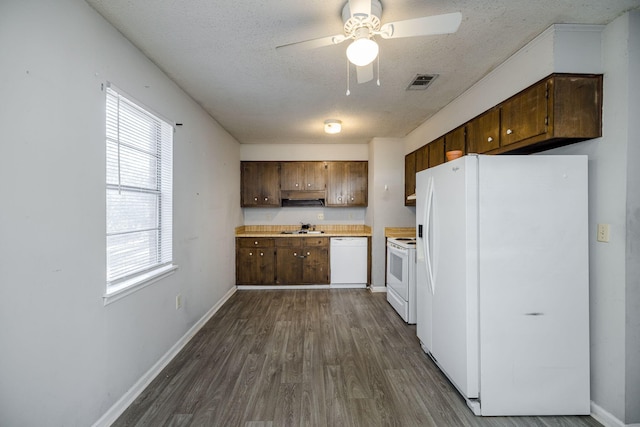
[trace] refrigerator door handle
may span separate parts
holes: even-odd
[[[423,233],[424,237],[424,246],[423,244],[427,272],[429,289],[433,296],[435,293],[435,286],[432,268],[430,240],[432,239],[432,233],[433,227],[431,227],[433,204],[434,187],[433,176],[429,180],[426,202],[425,216],[424,221],[424,227],[425,229]]]

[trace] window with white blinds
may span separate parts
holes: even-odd
[[[107,294],[138,283],[138,278],[142,280],[152,275],[156,270],[163,269],[172,264],[172,170],[173,128],[170,124],[126,98],[111,87],[106,88],[106,220]]]

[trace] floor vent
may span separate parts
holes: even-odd
[[[419,74],[415,76],[415,77],[407,88],[407,90],[426,90],[430,85],[434,81],[438,75],[436,74]]]

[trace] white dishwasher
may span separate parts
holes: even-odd
[[[359,288],[366,287],[367,283],[368,238],[364,237],[335,237],[330,239],[330,258],[331,280],[331,287]]]

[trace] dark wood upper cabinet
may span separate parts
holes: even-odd
[[[327,194],[326,205],[334,207],[340,206],[359,207],[366,207],[368,203],[368,163],[365,161],[335,161],[327,162]]]
[[[241,207],[276,207],[280,206],[280,179],[279,162],[256,162],[251,161],[247,162],[241,162]]]
[[[416,151],[413,151],[405,156],[405,163],[404,196],[404,202],[405,206],[415,206],[416,204],[415,199],[411,200],[408,199],[409,196],[415,194],[416,188]]]
[[[469,153],[485,153],[500,147],[500,108],[496,107],[491,109],[467,123],[467,145]]]
[[[285,161],[281,162],[271,161],[241,161],[241,207],[280,207],[282,198],[297,198],[301,200],[311,195],[313,199],[326,199],[326,206],[361,207],[366,207],[368,202],[368,161],[337,161],[333,162],[313,161]],[[297,193],[304,191],[308,193]]]
[[[455,150],[461,150],[463,154],[467,154],[466,133],[466,127],[463,125],[446,134],[445,137],[445,152]]]
[[[433,167],[438,165],[444,163],[445,159],[445,140],[444,136],[433,141],[427,145],[429,152],[429,167]]]
[[[504,102],[501,106],[500,147],[504,147],[523,140],[545,134],[547,130],[548,111],[547,106],[547,81],[537,84]]]
[[[321,191],[325,189],[326,185],[326,172],[324,162],[312,161],[304,161],[296,162],[281,162],[280,188],[284,191]]]
[[[431,166],[429,164],[429,159],[430,151],[427,145],[421,147],[415,151],[416,155],[416,162],[415,171],[416,173],[426,169]]]
[[[504,153],[525,154],[537,152],[589,139],[600,137],[602,133],[602,75],[554,74],[508,99],[500,105],[501,117],[500,146],[488,151],[489,154],[500,154]]]

